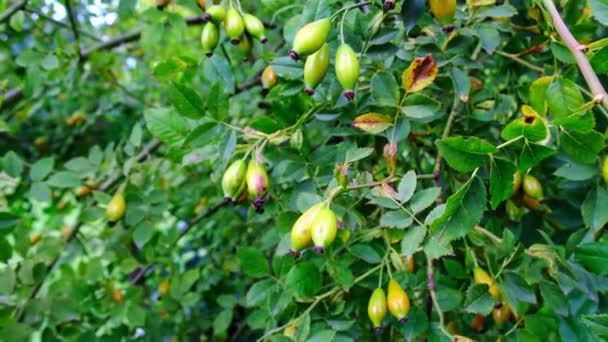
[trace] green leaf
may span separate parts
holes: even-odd
[[[46,183],[40,182],[33,182],[30,189],[30,196],[34,199],[41,202],[45,202],[46,203],[51,202],[52,198],[51,190],[50,189]]]
[[[216,336],[224,334],[226,332],[232,321],[233,315],[232,309],[225,309],[220,312],[215,318],[213,322],[213,332]]]
[[[49,158],[44,158],[37,161],[33,164],[30,170],[30,178],[34,181],[41,181],[53,170],[54,164],[54,157],[47,157]]]
[[[608,338],[608,314],[604,313],[600,313],[598,314],[588,314],[582,316],[582,322],[596,335],[604,338]]]
[[[56,56],[52,54],[47,54],[43,60],[42,59],[41,66],[46,70],[53,70],[58,68],[59,66],[59,61],[57,57]]]
[[[75,173],[68,171],[61,171],[53,174],[46,182],[49,185],[53,187],[64,188],[71,188],[76,187],[81,184],[79,176]]]
[[[437,289],[437,301],[440,307],[444,312],[453,310],[457,308],[461,305],[462,300],[462,296],[461,292],[455,289],[447,287],[441,287]]]
[[[211,115],[215,119],[221,121],[225,119],[228,115],[230,108],[230,99],[226,93],[223,86],[221,82],[219,82],[214,84],[209,91],[209,98],[214,100],[212,101],[207,101],[207,110]]]
[[[415,253],[415,252],[420,246],[424,239],[426,235],[426,228],[419,226],[414,226],[406,231],[404,235],[401,240],[401,253],[405,256],[409,257]]]
[[[88,158],[81,157],[77,157],[70,160],[65,164],[65,168],[76,173],[81,174],[85,174],[94,172],[98,168],[92,164]]]
[[[438,259],[444,256],[448,255],[453,254],[452,247],[447,243],[442,242],[437,239],[433,238],[429,238],[423,247],[424,252],[427,258],[432,259]]]
[[[576,64],[576,60],[573,55],[570,51],[563,43],[555,41],[552,41],[550,45],[551,51],[552,51],[554,56],[561,62],[565,63],[566,64]]]
[[[4,234],[10,232],[15,225],[20,221],[20,217],[11,213],[5,212],[0,212],[0,233]]]
[[[415,193],[412,198],[409,205],[414,213],[418,213],[424,210],[434,203],[440,194],[442,190],[438,187],[431,187],[433,188],[428,188]]]
[[[468,172],[473,170],[484,164],[488,158],[488,155],[496,152],[497,151],[496,147],[481,139],[476,137],[465,138],[460,136],[455,136],[437,141],[436,144],[440,153],[451,167],[460,172]]]
[[[594,18],[599,22],[605,26],[608,26],[608,0],[590,0],[589,2],[592,12]]]
[[[350,247],[350,252],[354,255],[370,264],[376,264],[382,262],[382,256],[372,247],[368,244],[357,244]]]
[[[599,231],[608,221],[608,190],[603,186],[597,186],[596,188],[588,192],[587,196],[581,207],[582,216],[585,224],[595,232]]]
[[[241,269],[244,273],[252,277],[259,277],[267,275],[269,272],[269,266],[267,258],[264,255],[259,249],[251,247],[242,247],[237,250],[237,255],[240,261]]]
[[[492,310],[494,306],[494,300],[491,296],[488,291],[489,287],[485,284],[474,284],[469,287],[466,293],[465,304],[465,311],[470,313],[474,313],[481,314],[485,316],[489,314]]]
[[[547,281],[542,281],[539,286],[541,295],[543,299],[543,304],[551,309],[555,312],[563,316],[568,316],[568,303],[566,298],[559,286]]]
[[[25,16],[24,12],[20,10],[13,14],[10,18],[9,24],[12,29],[20,33],[23,29],[23,24],[25,17]]]
[[[593,69],[596,73],[600,74],[604,74],[608,73],[608,63],[605,63],[606,60],[608,60],[608,46],[605,46],[594,54],[591,58],[590,61]]]
[[[597,160],[598,156],[604,145],[604,139],[602,135],[594,130],[587,133],[582,133],[574,131],[569,131],[563,130],[560,136],[560,146],[574,161],[585,164],[589,164],[593,163]]]
[[[153,108],[145,111],[144,115],[147,125],[147,127],[151,134],[160,140],[169,144],[176,145],[180,144],[184,140],[188,133],[188,128],[183,118],[173,111],[167,108]]]
[[[520,154],[518,166],[519,170],[523,172],[527,172],[527,170],[539,164],[543,160],[551,156],[557,152],[552,148],[530,142],[526,142],[524,145]]]
[[[510,140],[522,136],[531,141],[535,142],[543,140],[547,137],[548,133],[544,121],[531,107],[524,105],[522,107],[523,117],[513,120],[505,127],[501,133],[501,137],[505,140]]]
[[[222,92],[233,93],[236,86],[234,75],[230,65],[226,59],[218,54],[214,54],[213,56],[204,59],[203,63],[203,73],[201,73],[208,82],[208,84],[221,85]],[[215,99],[210,92],[208,99]],[[208,105],[214,101],[208,101]]]
[[[406,228],[412,224],[413,220],[407,213],[402,210],[396,210],[392,211],[387,211],[381,216],[380,221],[380,225],[384,227],[391,228],[395,228],[402,229]]]
[[[403,176],[398,185],[398,194],[399,200],[403,203],[408,202],[414,193],[416,188],[417,180],[416,174],[414,170],[410,170]]]
[[[565,127],[569,129],[584,132],[590,131],[593,127],[595,123],[592,115],[584,107],[585,102],[583,97],[575,83],[569,80],[561,78],[555,78],[547,89],[547,101],[549,110],[554,119],[554,123]]]
[[[294,61],[288,56],[280,57],[275,59],[271,62],[271,66],[277,76],[284,79],[293,80],[299,80],[303,79],[304,70],[302,64]]]
[[[411,310],[408,315],[408,320],[407,324],[398,324],[394,327],[399,330],[400,334],[408,341],[417,341],[416,337],[421,336],[427,331],[429,325],[427,316],[425,312],[420,309],[416,306],[412,306]]]
[[[510,197],[513,191],[513,183],[514,175],[517,170],[516,166],[510,161],[499,158],[491,158],[490,181],[490,187],[491,203],[492,209],[496,209],[500,203]]]
[[[276,287],[276,282],[272,279],[264,279],[253,284],[247,293],[246,298],[246,305],[250,307],[256,306],[260,304],[266,300],[274,291]]]
[[[345,289],[349,289],[353,285],[354,277],[352,272],[348,264],[343,260],[333,260],[328,262],[326,269],[329,275],[330,275]]]
[[[409,0],[403,2],[401,8],[401,17],[405,28],[408,33],[415,25],[418,20],[423,16],[425,7],[425,0]]]
[[[13,249],[11,245],[4,236],[0,235],[0,262],[6,263],[12,256],[13,252]],[[2,233],[1,229],[0,233]]]
[[[365,158],[371,155],[374,151],[374,149],[369,147],[363,148],[359,148],[355,147],[348,150],[347,151],[345,157],[345,163],[351,163]]]
[[[322,276],[316,266],[311,262],[302,262],[304,263],[297,264],[290,270],[286,277],[285,284],[285,289],[297,298],[308,298],[314,296],[320,289],[322,285]]]
[[[549,86],[552,82],[553,78],[552,76],[544,76],[537,79],[530,85],[529,94],[530,106],[534,108],[537,113],[544,117],[547,113],[548,107],[546,99],[547,97],[547,90]]]
[[[591,242],[580,245],[576,247],[574,256],[576,261],[580,262],[584,266],[591,271],[599,275],[604,276],[608,275],[608,269],[606,266],[608,262],[608,242]]]
[[[508,4],[504,4],[500,6],[488,6],[479,8],[475,13],[475,17],[484,18],[488,17],[495,18],[508,18],[513,16],[517,14],[517,10],[512,6]]]
[[[336,335],[336,332],[332,330],[322,330],[314,333],[307,341],[308,342],[320,342],[333,341]]]
[[[433,104],[421,104],[419,105],[407,105],[402,107],[402,111],[407,118],[414,120],[422,120],[430,118],[436,115],[438,107]]]
[[[555,177],[556,176],[562,177],[569,180],[578,181],[588,180],[598,175],[598,170],[596,166],[587,164],[582,164],[567,162],[557,169],[554,173]]]
[[[13,151],[8,151],[4,156],[2,162],[2,167],[5,172],[10,176],[15,178],[19,177],[22,172],[23,168],[23,162],[21,158]]]
[[[150,239],[154,236],[155,232],[153,225],[147,221],[142,221],[134,227],[133,234],[133,240],[136,245],[139,249],[142,249]]]
[[[491,55],[496,49],[500,43],[501,39],[500,40],[500,35],[498,31],[494,25],[490,24],[480,24],[477,29],[477,33],[481,41],[483,47],[486,52]]]
[[[196,119],[201,117],[204,112],[204,105],[200,95],[187,85],[173,82],[168,88],[169,97],[177,110],[180,114],[190,118]]]
[[[370,86],[371,86],[371,91],[372,97],[379,105],[384,106],[394,106],[398,105],[399,101],[399,87],[393,75],[385,71],[381,71],[373,75]]]
[[[474,226],[480,222],[486,207],[486,191],[482,180],[475,176],[470,179],[455,193],[448,198],[444,213],[431,224],[431,232],[446,244],[455,239],[463,237],[469,232],[473,230]]]
[[[450,70],[450,74],[454,88],[460,100],[464,102],[468,102],[471,85],[470,79],[466,73],[458,68],[454,67]]]
[[[531,304],[536,304],[537,302],[536,296],[534,291],[528,283],[520,276],[514,272],[504,272],[504,283],[500,288],[504,294],[506,294],[508,298],[510,298],[513,303],[519,302],[523,302]]]

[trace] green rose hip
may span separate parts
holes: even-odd
[[[310,55],[320,49],[325,42],[331,27],[331,23],[330,18],[324,18],[308,24],[303,27],[297,32],[293,42],[292,48],[289,52],[289,56],[294,60],[298,60],[302,56]]]
[[[344,96],[350,101],[352,101],[355,95],[354,89],[356,85],[360,70],[359,62],[355,53],[349,45],[344,43],[337,49],[335,60],[335,70],[338,80],[344,89]]]
[[[314,90],[317,86],[324,78],[328,70],[330,58],[330,50],[328,44],[324,43],[320,49],[308,57],[307,57],[304,68],[304,74],[305,92],[310,95],[314,94]]]

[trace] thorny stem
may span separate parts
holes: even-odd
[[[598,103],[601,103],[608,110],[608,94],[602,85],[597,75],[594,71],[584,52],[585,46],[580,44],[574,37],[564,22],[556,8],[552,0],[541,0],[544,7],[549,13],[552,19],[553,24],[556,30],[565,43],[568,48],[574,56],[577,64],[593,95],[593,99]]]

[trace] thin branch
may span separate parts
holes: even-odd
[[[554,27],[569,49],[575,58],[577,64],[593,95],[594,102],[601,103],[608,110],[608,94],[602,85],[598,77],[592,68],[591,65],[584,52],[585,46],[580,44],[574,37],[562,19],[552,0],[542,0],[543,5],[550,15],[552,19]]]
[[[74,12],[73,3],[72,5],[72,0],[65,0],[65,5],[68,17],[72,31],[74,35],[74,41],[79,58],[81,58],[82,54],[80,47],[80,34],[77,27],[77,21]]]
[[[26,307],[31,300],[35,298],[51,275],[55,269],[63,254],[59,254],[46,268],[46,272],[40,281],[35,286],[26,300],[19,308],[16,313],[16,320],[21,321],[24,317]],[[157,149],[161,142],[156,139],[152,139],[143,149],[142,152],[133,158],[135,161],[140,162],[144,160]],[[100,192],[107,190],[117,183],[122,178],[122,173],[115,175],[102,184],[99,188]],[[78,223],[72,230],[66,241],[66,245],[70,244],[78,234],[82,224]],[[91,201],[90,206],[96,205],[96,201]],[[67,250],[67,247],[62,250]]]
[[[26,4],[27,4],[27,0],[21,0],[14,3],[5,10],[4,12],[0,14],[0,23],[2,23],[10,18],[13,14],[22,9],[25,8]]]
[[[544,74],[544,69],[540,67],[534,65],[526,61],[520,57],[514,54],[509,53],[499,50],[496,51],[497,54],[510,59],[532,70],[541,74],[541,75]]]
[[[454,103],[451,111],[448,117],[441,139],[444,139],[448,137],[450,133],[454,123],[455,118],[459,110],[462,103],[458,96],[454,95]],[[438,152],[435,164],[433,170],[434,181],[436,186],[440,188],[442,187],[441,176],[441,168],[443,161],[441,156]],[[436,201],[438,204],[442,204],[442,197],[443,196],[439,195]]]
[[[63,22],[55,19],[41,12],[34,9],[26,8],[23,10],[29,13],[34,14],[54,24],[63,28],[71,29],[70,25]],[[102,41],[101,40],[101,39],[94,35],[88,32],[81,29],[80,28],[79,33],[83,36],[89,38],[98,42]]]

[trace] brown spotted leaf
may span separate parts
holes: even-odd
[[[422,90],[433,82],[438,72],[438,67],[431,54],[425,55],[427,56],[416,58],[402,74],[402,82],[404,87],[407,92],[416,92]]]
[[[392,126],[392,122],[390,118],[384,115],[376,113],[368,113],[359,116],[355,118],[352,125],[368,133],[375,134],[381,133],[387,129]]]

